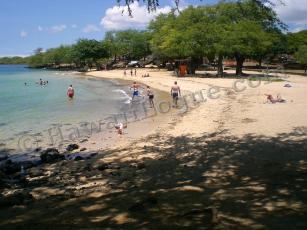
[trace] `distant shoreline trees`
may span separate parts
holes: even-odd
[[[174,11],[167,14],[162,14],[157,17],[149,24],[148,29],[143,31],[135,30],[107,31],[104,39],[100,41],[87,39],[80,39],[74,44],[66,46],[62,45],[56,48],[47,49],[44,53],[42,48],[37,48],[32,56],[25,58],[0,58],[0,63],[9,64],[25,63],[34,68],[62,68],[84,70],[95,67],[98,71],[102,66],[112,65],[119,61],[128,62],[132,60],[145,60],[149,55],[161,63],[172,62],[177,59],[189,60],[188,72],[194,74],[196,70],[202,63],[204,57],[217,64],[217,76],[223,76],[223,62],[224,58],[236,60],[236,75],[243,75],[243,64],[246,59],[256,60],[261,67],[263,60],[272,59],[280,54],[298,54],[294,57],[303,57],[299,52],[300,47],[307,45],[307,30],[296,33],[285,33],[286,25],[280,21],[272,7],[253,0],[242,0],[240,1],[223,1],[215,5],[194,7],[191,6],[183,10],[179,14]]]

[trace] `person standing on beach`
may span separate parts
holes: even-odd
[[[133,75],[133,70],[131,68],[130,73],[132,77]]]
[[[140,85],[135,82],[134,82],[130,88],[130,91],[132,89],[133,90],[132,99],[133,100],[135,96],[139,96],[139,89]]]
[[[134,72],[135,76],[137,75],[137,71],[136,68]]]
[[[152,91],[148,85],[147,87],[147,93],[150,105],[150,108],[153,108],[154,106],[154,101],[153,103],[154,95]]]
[[[177,81],[175,81],[173,86],[171,88],[171,95],[173,99],[173,103],[176,108],[177,106],[179,95],[181,96],[181,93],[180,88],[177,84]]]
[[[68,88],[67,92],[67,96],[71,99],[73,99],[74,95],[74,90],[71,84]]]

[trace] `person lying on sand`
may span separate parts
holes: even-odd
[[[127,124],[119,123],[115,125],[116,131],[117,129],[118,134],[122,135],[123,133],[123,129],[126,128],[127,128]]]
[[[273,103],[273,104],[278,102],[280,103],[284,103],[287,101],[283,99],[282,99],[280,95],[281,94],[278,94],[276,99],[274,99],[274,97],[270,94],[265,94],[265,95],[267,98],[267,102],[269,102]]]

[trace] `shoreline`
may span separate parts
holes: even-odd
[[[106,136],[100,133],[94,134],[89,138],[88,144],[81,144],[80,147],[84,147],[92,151],[99,150],[103,151],[104,150],[114,149],[126,146],[130,144],[155,133],[157,129],[168,124],[173,118],[174,113],[173,109],[172,109],[166,113],[161,112],[159,109],[149,108],[147,99],[143,105],[143,103],[139,104],[137,113],[135,113],[135,108],[129,111],[125,111],[124,114],[120,114],[119,118],[127,119],[128,123],[128,127],[124,131],[123,135],[118,135],[114,129],[110,129],[108,133],[113,132],[112,139],[105,144],[100,144],[96,145],[101,138],[101,134],[105,140],[105,138],[111,138]],[[100,80],[102,79],[110,81],[116,80],[120,84],[126,85],[130,85],[133,83],[133,79],[124,79],[116,78],[100,77],[93,75],[90,72],[85,74],[83,73],[77,76],[94,78]],[[155,88],[151,88],[155,94],[155,101],[162,102],[170,101],[165,91]],[[91,146],[90,142],[94,142],[96,144]],[[146,99],[148,97],[145,95]]]
[[[135,76],[123,76],[123,70],[100,71],[96,71],[85,73],[73,73],[80,78],[94,78],[98,80],[102,79],[112,81],[116,81],[120,84],[130,84],[135,81],[144,85],[149,85],[156,93],[156,105],[159,109],[152,110],[147,107],[147,105],[143,105],[144,113],[139,115],[131,113],[132,118],[129,122],[129,128],[125,130],[124,135],[119,136],[114,129],[92,133],[88,136],[83,136],[77,140],[71,141],[66,141],[59,146],[50,146],[58,148],[61,152],[65,152],[66,146],[70,144],[76,144],[80,146],[74,153],[78,152],[81,149],[91,152],[122,148],[138,141],[152,135],[162,132],[169,135],[188,134],[196,137],[205,133],[222,132],[226,130],[232,129],[232,133],[241,136],[246,134],[246,128],[242,129],[236,125],[236,130],[229,128],[226,120],[230,120],[224,115],[230,112],[235,102],[239,102],[239,106],[245,100],[246,94],[254,95],[250,91],[261,90],[252,86],[242,93],[240,92],[233,92],[233,83],[236,79],[186,77],[182,78],[175,77],[172,72],[163,70],[143,69],[137,69],[139,75]],[[167,94],[174,81],[178,81],[179,85],[184,84],[182,95],[183,101],[179,109],[175,109],[171,108],[171,97]],[[241,123],[250,126],[248,130],[252,130],[255,133],[269,135],[277,135],[276,131],[263,127],[266,132],[258,132],[263,131],[258,128],[258,119],[249,118],[254,114],[249,114],[247,118],[242,117]],[[221,91],[222,97],[202,99],[204,91],[209,90],[217,88]],[[293,84],[299,84],[307,82],[305,78],[298,75],[290,75],[290,78],[286,77],[287,82],[293,80]],[[259,86],[259,88],[270,88],[270,86],[276,86],[281,87],[285,82],[270,82]],[[200,117],[211,118],[206,120],[206,125],[200,125],[196,122]],[[167,104],[166,113],[160,107],[160,102]],[[139,77],[145,73],[150,73],[151,77]],[[304,120],[302,118],[306,111],[303,111],[300,122]],[[258,99],[252,103],[260,103]],[[208,106],[209,110],[204,109],[204,106]],[[252,106],[249,102],[246,106],[250,107]],[[255,74],[259,72],[250,72],[250,74]],[[294,124],[292,128],[299,127]],[[279,123],[283,122],[275,118]],[[45,149],[49,146],[41,146]],[[292,98],[289,103],[293,102]],[[248,111],[240,109],[244,112]],[[34,152],[25,154],[33,154]],[[258,98],[260,94],[258,91]],[[179,121],[184,120],[184,122]]]
[[[156,126],[162,126],[168,123],[172,118],[172,110],[165,116],[156,110],[149,109],[147,103],[139,106],[141,108],[136,108],[139,113],[138,115],[132,114],[133,111],[125,111],[119,115],[128,119],[128,129],[125,129],[123,135],[118,135],[114,127],[108,127],[107,120],[96,120],[90,122],[91,130],[90,134],[86,134],[84,133],[75,140],[68,140],[64,139],[63,141],[51,146],[46,144],[37,146],[38,152],[35,149],[31,150],[22,151],[5,148],[0,152],[9,151],[6,159],[10,159],[17,163],[26,163],[30,161],[38,163],[40,152],[50,148],[56,148],[61,152],[67,154],[66,147],[71,144],[76,144],[80,147],[72,152],[75,154],[79,152],[81,156],[86,152],[94,152],[118,148],[129,144],[156,132]],[[116,81],[115,84],[124,85],[131,85],[133,81],[124,79],[117,79],[103,78],[85,74],[83,73],[70,72],[65,75],[73,75],[79,78],[93,78],[97,80]],[[166,93],[160,90],[153,89],[155,93],[155,100],[162,101],[166,101],[167,99]],[[71,124],[75,128],[82,128],[75,124],[75,125]],[[115,124],[114,122],[110,122],[110,124]],[[117,119],[115,116],[114,120]]]

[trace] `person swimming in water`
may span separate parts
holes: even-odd
[[[171,94],[173,98],[173,103],[176,108],[177,106],[179,95],[181,95],[180,88],[177,84],[177,81],[175,81],[173,86],[171,88]]]
[[[74,90],[71,84],[68,88],[67,93],[67,95],[71,100],[74,96]]]

